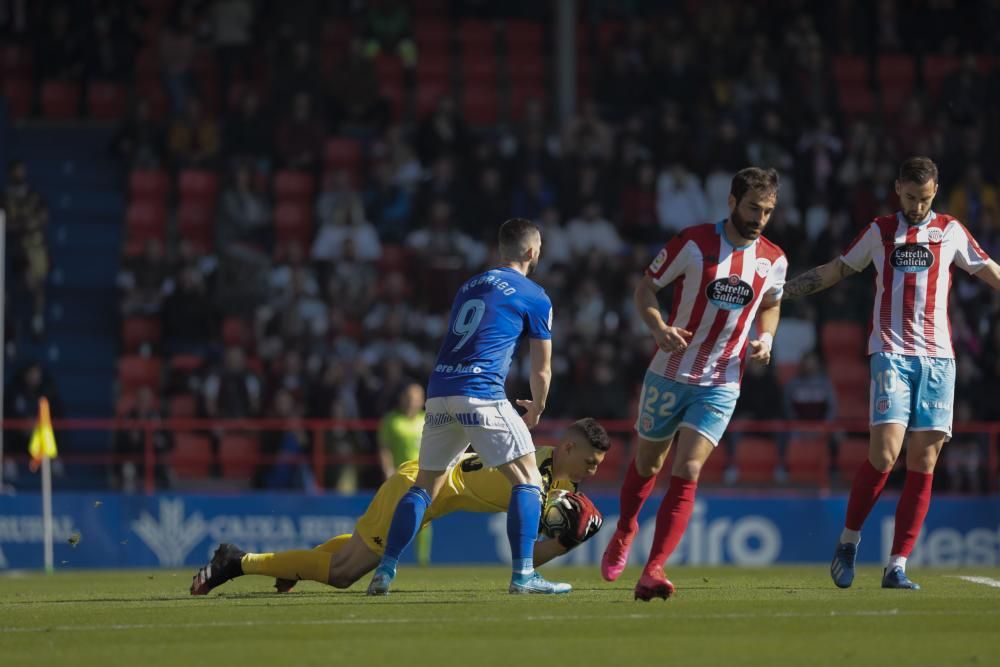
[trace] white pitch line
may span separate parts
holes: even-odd
[[[444,621],[482,622],[507,621],[513,619],[497,617],[464,617],[454,619],[430,618],[358,618],[297,620],[291,621],[235,621],[219,622],[118,624],[108,625],[62,625],[39,627],[0,627],[0,634],[68,632],[94,632],[177,629],[222,628],[240,628],[285,625],[292,626],[380,625],[385,624],[440,623]],[[974,612],[956,611],[903,611],[893,608],[883,610],[833,611],[812,613],[778,612],[768,614],[756,613],[682,614],[684,619],[730,620],[735,619],[860,617],[883,616],[959,616],[970,615]],[[630,613],[619,615],[597,614],[590,615],[572,614],[531,615],[512,620],[543,621],[550,620],[571,621],[575,620],[652,619],[663,619],[663,613]],[[977,611],[976,615],[1000,615],[999,610]]]
[[[996,588],[1000,588],[1000,580],[987,577],[952,575],[946,575],[956,578],[974,583]]]

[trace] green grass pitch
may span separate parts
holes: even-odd
[[[852,665],[996,665],[1000,659],[1000,589],[960,579],[958,575],[997,578],[996,569],[914,570],[911,576],[925,587],[917,592],[880,589],[880,570],[861,567],[852,590],[834,589],[824,566],[753,569],[676,567],[669,571],[679,593],[669,601],[634,602],[631,587],[639,572],[629,569],[617,584],[604,583],[595,568],[548,568],[547,575],[574,583],[575,591],[567,596],[507,596],[507,570],[497,567],[402,567],[394,589],[388,598],[366,598],[366,579],[345,593],[304,581],[291,595],[270,593],[268,579],[247,576],[198,599],[187,594],[191,571],[100,571],[0,577],[0,664],[9,667],[25,665],[105,666],[296,665],[518,666],[523,664],[594,665],[621,667],[628,665]]]

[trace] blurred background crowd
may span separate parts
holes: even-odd
[[[454,289],[466,278],[494,263],[496,228],[510,216],[537,219],[544,232],[543,260],[535,277],[554,301],[554,374],[547,418],[631,420],[652,343],[632,305],[632,288],[662,243],[689,225],[723,220],[732,173],[746,165],[775,167],[782,177],[778,208],[765,235],[787,251],[792,275],[835,256],[869,220],[896,210],[893,180],[900,160],[915,153],[933,157],[942,171],[936,210],[958,216],[990,255],[1000,255],[999,146],[1000,120],[1000,1],[929,0],[732,2],[578,2],[574,31],[576,110],[560,119],[556,106],[558,52],[552,2],[178,0],[55,2],[0,0],[0,40],[4,45],[4,94],[11,117],[115,124],[105,148],[118,166],[128,206],[121,224],[122,255],[115,279],[121,333],[117,398],[118,414],[145,417],[379,419],[414,400],[409,385],[424,382],[436,355]],[[868,381],[863,345],[871,304],[871,277],[858,276],[812,299],[785,304],[772,366],[748,369],[736,417],[755,419],[865,419]],[[281,456],[375,454],[376,434],[340,428],[314,432],[157,434],[159,485],[176,484],[178,478],[245,478],[260,488],[307,487],[317,481]],[[997,418],[993,389],[1000,374],[1000,298],[957,271],[950,312],[958,361],[957,422]],[[52,264],[46,251],[49,210],[18,155],[6,178],[8,288],[30,296],[24,321],[8,323],[8,338],[49,336],[45,289]],[[788,483],[796,437],[747,432],[720,447],[717,483]],[[940,484],[951,490],[982,493],[995,477],[986,438],[960,433],[946,449]],[[8,346],[7,417],[32,416],[37,394],[59,395],[59,376]],[[847,433],[826,436],[805,455],[823,457],[815,478],[823,485],[854,466],[841,452]],[[323,484],[345,490],[378,484],[383,468],[333,464]],[[122,432],[109,447],[118,454],[140,452],[143,434]],[[528,396],[523,354],[510,373],[510,396]],[[111,484],[133,486],[135,469],[115,466]],[[270,456],[262,467],[247,452]]]

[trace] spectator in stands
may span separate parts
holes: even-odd
[[[328,317],[328,306],[311,290],[314,280],[311,271],[304,267],[292,267],[288,288],[265,308],[258,311],[258,316],[267,321],[264,330],[267,336],[276,336],[287,344],[307,346],[324,335]]]
[[[24,284],[32,299],[33,312],[31,322],[31,333],[37,338],[41,338],[45,331],[45,286],[50,267],[46,234],[48,219],[48,210],[40,195],[28,184],[26,164],[20,160],[15,160],[9,165],[7,183],[1,206],[6,213],[7,250],[12,274],[23,276]]]
[[[478,174],[478,178],[463,199],[460,228],[472,238],[490,245],[493,243],[492,232],[489,226],[483,225],[483,221],[504,221],[510,217],[510,196],[504,185],[503,176],[499,167],[490,165],[483,168]]]
[[[255,373],[247,369],[244,351],[238,347],[232,346],[225,349],[223,364],[210,372],[205,378],[202,387],[203,410],[206,417],[232,419],[258,417],[261,413],[262,389],[260,380]]]
[[[112,151],[129,169],[154,169],[160,167],[163,160],[165,145],[165,132],[162,124],[152,118],[148,100],[139,97],[135,102],[132,112],[122,123],[112,142]]]
[[[566,157],[578,160],[593,160],[604,161],[612,158],[614,147],[614,134],[610,125],[600,118],[597,101],[591,99],[584,102],[579,112],[565,123],[562,132],[562,148]]]
[[[600,204],[596,201],[589,201],[583,205],[580,215],[572,220],[567,225],[566,230],[573,252],[577,255],[586,255],[592,252],[609,255],[617,255],[623,248],[623,243],[612,223],[603,216]]]
[[[116,461],[111,470],[112,485],[114,489],[128,493],[133,493],[139,490],[143,484],[147,430],[143,428],[131,428],[117,431],[113,453],[130,459]],[[155,460],[154,469],[154,482],[158,490],[169,489],[173,484],[173,473],[164,458],[173,447],[173,433],[167,429],[156,428],[152,432],[152,442]],[[123,415],[126,419],[147,421],[157,423],[164,417],[153,389],[148,386],[142,386],[136,392],[134,405]]]
[[[332,219],[336,210],[342,207],[349,207],[363,204],[353,186],[351,172],[346,169],[337,169],[337,170],[325,173],[322,180],[322,189],[317,198],[315,207],[316,219],[322,222]]]
[[[546,274],[552,266],[570,266],[572,256],[570,239],[567,228],[561,223],[560,210],[556,205],[549,205],[544,208],[539,219],[537,220],[542,234],[544,250],[540,260],[538,270]]]
[[[273,122],[269,115],[262,109],[259,94],[249,87],[240,98],[238,112],[227,120],[225,127],[224,144],[225,155],[234,161],[243,160],[249,161],[259,172],[269,173],[273,159]]]
[[[293,41],[288,57],[279,59],[276,65],[278,69],[278,74],[275,86],[279,99],[286,100],[293,100],[300,95],[304,95],[314,102],[319,97],[321,77],[318,64],[315,60],[311,43],[305,39],[299,38]]]
[[[354,194],[353,198],[343,200],[330,212],[328,217],[321,220],[321,224],[312,247],[311,257],[318,262],[332,262],[348,255],[363,262],[375,262],[381,257],[382,249],[376,229],[365,217],[365,211],[360,196]],[[349,252],[345,249],[349,241],[351,247]]]
[[[175,280],[170,280],[165,287],[166,297],[163,306],[162,316],[164,349],[168,352],[185,352],[206,355],[214,349],[214,343],[219,332],[219,315],[206,286],[203,274],[196,266],[188,265],[181,268]]]
[[[540,169],[530,169],[524,173],[522,182],[514,190],[512,195],[511,212],[510,217],[523,217],[529,219],[538,219],[546,207],[556,204],[557,200],[555,189],[547,182],[543,173]]]
[[[379,89],[379,77],[370,59],[366,56],[363,43],[359,38],[352,41],[345,61],[339,63],[325,82],[326,109],[329,127],[335,132],[346,128],[383,130],[388,123],[391,110],[388,103],[381,95]]]
[[[278,490],[314,491],[316,485],[312,471],[306,459],[310,452],[310,435],[301,427],[302,408],[301,403],[296,398],[295,393],[285,388],[280,388],[276,393],[269,412],[269,418],[289,421],[288,427],[282,429],[265,431],[262,438],[262,455],[265,459],[258,468],[253,484],[255,488]]]
[[[217,245],[223,252],[235,245],[251,249],[266,255],[270,255],[274,234],[273,230],[271,208],[266,198],[256,189],[253,171],[248,163],[239,163],[233,169],[231,183],[222,194],[219,206],[217,229]]]
[[[400,244],[409,232],[413,205],[410,193],[407,189],[395,181],[392,164],[387,158],[375,163],[369,188],[365,194],[365,208],[369,212],[382,241],[391,244]]]
[[[256,3],[249,0],[214,0],[208,10],[207,15],[210,20],[215,51],[220,65],[221,87],[225,92],[238,78],[245,81],[252,75],[251,66],[253,53],[251,46],[256,16]]]
[[[947,475],[946,480],[947,490],[951,492],[977,494],[983,493],[988,487],[988,467],[984,465],[988,458],[988,440],[983,434],[956,432],[944,450],[944,465]],[[955,404],[955,420],[957,424],[969,424],[975,420],[971,402],[959,398]]]
[[[162,241],[154,237],[146,241],[141,255],[125,259],[117,278],[117,285],[120,291],[121,309],[123,316],[148,316],[159,315],[162,306],[170,272],[170,266],[167,259]]]
[[[281,121],[276,134],[275,147],[279,163],[283,168],[311,170],[318,169],[324,135],[322,123],[314,116],[312,99],[307,93],[298,93],[292,100],[291,113]]]
[[[48,10],[45,32],[34,40],[35,50],[34,60],[39,76],[45,80],[59,80],[80,82],[84,76],[85,56],[84,46],[86,38],[85,32],[77,26],[73,26],[70,6],[63,3],[55,3]]]
[[[430,205],[426,225],[413,231],[406,237],[406,245],[413,249],[418,256],[418,261],[432,268],[452,265],[463,270],[478,266],[484,262],[488,254],[486,246],[476,241],[459,231],[452,218],[452,207],[446,199],[435,199]],[[492,227],[502,221],[482,221]]]
[[[466,185],[460,181],[456,171],[456,162],[451,156],[441,156],[432,163],[426,178],[420,185],[415,202],[415,212],[417,216],[425,216],[429,215],[431,204],[437,200],[444,200],[449,204],[452,215],[460,214],[465,197]]]
[[[416,65],[417,57],[417,49],[412,34],[412,23],[409,8],[399,0],[374,0],[368,3],[368,10],[365,17],[365,53],[371,59],[382,53],[397,53],[404,66],[410,69]]]
[[[175,169],[192,168],[214,168],[220,149],[220,133],[218,125],[215,120],[205,113],[201,101],[195,96],[186,97],[184,113],[173,118],[168,130],[168,149],[172,165]]]
[[[188,101],[195,88],[195,80],[193,68],[196,48],[194,30],[194,6],[190,3],[179,3],[170,13],[167,23],[159,35],[159,59],[162,70],[162,76],[175,114],[183,114],[188,107]]]
[[[459,114],[453,97],[449,95],[443,95],[437,102],[434,111],[423,119],[418,126],[415,145],[419,159],[425,165],[433,164],[441,155],[462,156],[468,145],[468,134],[465,123]]]
[[[984,231],[983,220],[1000,221],[1000,202],[995,186],[984,181],[981,166],[975,163],[970,163],[966,169],[961,182],[952,189],[948,198],[948,212],[953,215],[975,232]]]
[[[89,81],[102,81],[120,83],[125,82],[134,69],[134,48],[122,18],[106,9],[94,13],[92,21],[92,34],[86,43],[86,76]]]
[[[675,234],[693,225],[700,224],[708,221],[708,204],[698,178],[680,163],[674,163],[667,169],[661,172],[657,181],[657,209],[660,227],[671,234]]]
[[[656,189],[656,174],[655,165],[649,160],[641,160],[633,170],[633,175],[624,183],[619,207],[621,218],[621,230],[626,240],[633,243],[652,244],[662,241],[663,234],[658,225],[656,205],[657,198]],[[727,194],[729,185],[727,182]]]

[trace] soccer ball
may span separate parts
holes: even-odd
[[[566,498],[569,492],[562,490],[552,490],[546,498],[542,508],[541,531],[545,536],[553,538],[557,537],[570,526],[570,520],[566,512],[571,511],[571,506]]]

